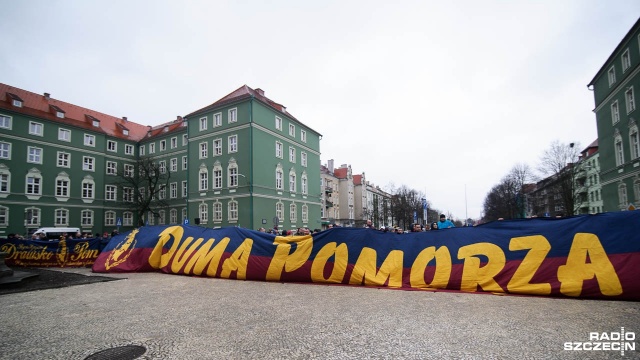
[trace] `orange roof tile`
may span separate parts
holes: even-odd
[[[337,168],[339,169],[334,169],[334,176],[337,178],[343,179],[347,178],[347,172],[348,168]]]

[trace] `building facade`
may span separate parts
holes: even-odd
[[[598,133],[601,191],[603,206],[603,211],[615,211],[631,209],[636,209],[640,204],[640,115],[636,102],[637,94],[640,90],[640,20],[638,20],[617,46],[589,84],[588,88],[594,91],[596,117]]]
[[[335,224],[337,219],[339,219],[340,209],[339,179],[333,174],[334,166],[334,160],[329,160],[327,165],[321,165],[321,190],[323,194],[321,211],[322,225],[322,229],[326,229],[328,224]]]
[[[10,233],[26,234],[40,227],[71,226],[92,234],[119,229],[124,232],[142,224],[181,224],[188,220],[211,227],[236,226],[254,228],[271,226],[276,218],[281,228],[320,227],[321,207],[319,144],[320,134],[306,126],[286,111],[285,107],[265,97],[264,92],[244,86],[209,106],[155,127],[147,126],[54,99],[47,93],[41,95],[0,83],[0,238]],[[122,185],[124,180],[141,175],[138,166],[143,158],[153,162],[166,181],[152,195],[149,188]],[[138,216],[134,204],[138,196],[162,199],[162,207]]]

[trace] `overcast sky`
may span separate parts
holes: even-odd
[[[519,162],[536,168],[542,153],[555,140],[580,143],[583,148],[597,138],[593,94],[586,86],[640,15],[640,1],[359,1],[146,1],[124,0],[13,1],[1,0],[0,25],[4,45],[0,57],[0,82],[38,93],[49,92],[54,98],[149,126],[163,123],[212,103],[244,84],[265,90],[265,96],[286,106],[290,114],[321,134],[321,163],[350,164],[355,174],[365,172],[367,180],[382,187],[405,185],[425,193],[432,206],[457,218],[479,218],[486,193]]]

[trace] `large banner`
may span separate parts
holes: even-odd
[[[5,260],[6,266],[35,267],[88,267],[92,266],[98,257],[100,250],[100,239],[80,239],[57,241],[21,240],[14,239],[0,241],[0,251],[7,253]]]
[[[307,236],[282,237],[235,227],[216,229],[188,226],[156,226],[144,227],[114,238],[99,256],[92,270],[98,272],[162,271],[166,273],[238,279],[343,284],[409,289],[444,289],[465,291],[613,299],[640,300],[640,211],[578,216],[561,219],[529,219],[494,222],[479,226],[406,234],[384,233],[373,229],[336,228]]]

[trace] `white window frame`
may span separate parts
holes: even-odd
[[[70,197],[70,180],[69,175],[63,172],[58,175],[55,180],[55,198],[60,201],[64,201]]]
[[[170,183],[170,198],[172,199],[176,199],[178,194],[177,186],[177,182],[174,182]]]
[[[301,190],[302,194],[307,195],[308,193],[308,179],[306,174],[304,172],[301,176]]]
[[[302,207],[302,222],[304,223],[308,223],[308,205],[304,204]]]
[[[235,135],[230,135],[228,138],[228,153],[234,153],[238,151],[238,136],[237,134]]]
[[[615,68],[613,65],[608,71],[608,77],[609,87],[616,83],[616,79]]]
[[[199,118],[199,130],[202,131],[207,130],[208,125],[207,122],[207,118],[206,116],[204,117]]]
[[[81,194],[81,198],[84,200],[91,200],[91,201],[95,199],[95,183],[92,177],[86,177],[82,182]]]
[[[278,130],[282,131],[282,126],[283,122],[281,118],[277,116],[275,118],[275,128]]]
[[[117,201],[117,186],[115,185],[105,185],[105,201]]]
[[[292,169],[289,173],[289,190],[291,193],[295,193],[297,188],[297,177],[294,170]]]
[[[12,129],[12,117],[4,114],[0,114],[0,128],[10,130]]]
[[[117,162],[113,161],[106,161],[106,175],[117,175]]]
[[[69,224],[69,210],[64,208],[59,208],[54,210],[54,225],[57,226],[68,226]]]
[[[171,149],[173,149],[177,148],[178,144],[177,146],[177,137],[172,137],[170,140],[170,145]]]
[[[0,159],[9,160],[11,159],[11,152],[12,144],[8,142],[0,141]]]
[[[228,123],[233,123],[237,122],[237,108],[233,108],[228,110]]]
[[[276,168],[276,177],[275,175],[276,181],[276,189],[279,190],[283,190],[283,171],[282,167],[278,165]]]
[[[130,164],[124,164],[124,169],[123,176],[126,177],[134,177],[134,165]]]
[[[83,158],[82,167],[83,171],[88,171],[95,172],[95,158],[87,156],[83,156]]]
[[[134,155],[134,146],[129,144],[125,144],[125,155]]]
[[[222,126],[222,113],[220,112],[213,114],[213,127],[218,127]]]
[[[105,212],[105,226],[115,226],[116,224],[116,215],[115,211],[112,211],[110,210]]]
[[[640,158],[640,135],[638,127],[635,125],[630,127],[629,132],[629,136],[631,152],[631,160],[636,160],[634,159]]]
[[[291,203],[293,204],[290,204],[290,222],[293,223],[297,222],[297,206],[295,203]]]
[[[169,218],[170,224],[177,224],[177,218],[178,220],[177,211],[176,209],[171,209],[170,212],[170,220]]]
[[[613,125],[617,124],[620,120],[620,116],[618,100],[617,100],[613,102],[610,107],[611,109],[612,123]]]
[[[13,105],[14,106],[20,108],[23,106],[23,102],[21,100],[13,99],[12,103]]]
[[[302,129],[301,128],[300,133],[301,141],[305,143],[307,142],[307,140],[306,131]]]
[[[289,149],[289,161],[292,163],[296,163],[296,153],[295,148],[290,146]]]
[[[219,223],[222,222],[222,213],[223,213],[222,209],[223,205],[221,202],[217,201],[213,203],[213,220],[215,223]]]
[[[208,189],[208,177],[209,175],[208,170],[205,166],[201,166],[199,172],[198,178],[199,182],[199,191],[207,191]]]
[[[276,217],[282,222],[284,222],[284,204],[280,201],[276,203]]]
[[[228,204],[228,220],[231,221],[238,221],[238,217],[239,213],[238,208],[238,202],[235,200],[230,200]]]
[[[122,188],[123,192],[123,202],[127,202],[130,203],[134,202],[134,189],[131,187],[124,187]]]
[[[86,146],[95,147],[96,145],[96,139],[94,135],[88,134],[84,134],[84,139],[83,144]]]
[[[93,220],[94,218],[94,211],[87,209],[85,209],[81,211],[81,225],[84,227],[88,227],[93,226],[94,222]]]
[[[112,140],[107,140],[107,151],[113,152],[117,152],[117,142]]]
[[[305,152],[301,152],[301,164],[303,167],[307,167],[307,153]]]
[[[158,219],[158,225],[165,225],[166,223],[166,211],[164,210],[159,210],[158,213],[159,214]]]
[[[289,135],[295,138],[295,125],[291,124],[289,124]]]
[[[206,203],[200,203],[198,207],[198,211],[201,225],[202,224],[206,224],[208,221],[208,206]]]
[[[182,146],[186,146],[188,143],[188,134],[183,134],[182,137]]]
[[[278,158],[282,159],[283,157],[283,143],[276,141],[276,151],[275,155],[277,159]]]
[[[145,154],[145,145],[140,145],[139,148],[139,154],[140,156],[144,156]]]
[[[234,161],[233,161],[229,163],[227,170],[227,183],[229,188],[238,186],[238,176],[239,170],[236,162]]]
[[[614,137],[614,150],[616,162],[616,166],[620,166],[624,164],[624,154],[622,137],[618,135],[618,136]]]
[[[133,212],[126,211],[124,212],[123,213],[123,226],[133,226]]]
[[[149,154],[154,154],[155,152],[155,143],[150,143],[149,146]]]
[[[622,54],[621,56],[622,70],[624,74],[631,66],[631,62],[629,49],[627,48]]]
[[[208,142],[201,142],[199,145],[199,159],[204,159],[208,157]]]
[[[30,135],[43,136],[43,124],[38,122],[30,121],[29,124],[29,133]]]
[[[11,190],[11,173],[8,168],[4,165],[0,163],[0,198],[5,198],[10,194]]]
[[[188,195],[188,188],[187,181],[185,180],[183,181],[182,182],[182,187],[181,185],[182,193],[182,198],[186,198]]]
[[[43,149],[38,147],[30,146],[28,146],[27,159],[27,163],[42,164],[43,162]]]
[[[167,161],[163,160],[159,162],[159,170],[160,174],[166,174],[167,170],[166,162]]]
[[[213,140],[213,156],[221,156],[222,154],[222,138],[218,138]]]
[[[41,209],[39,208],[31,207],[25,209],[25,226],[38,226],[40,225],[41,215]]]
[[[172,172],[176,172],[178,171],[177,158],[171,158],[170,161],[170,171]]]
[[[188,166],[188,158],[187,156],[183,156],[182,159],[182,170],[187,170]]]
[[[159,144],[161,145],[159,145],[160,147],[160,151],[166,151],[167,149],[166,140],[161,140]]]
[[[58,140],[68,142],[72,141],[71,140],[71,130],[62,128],[59,128],[58,131]]]
[[[216,163],[213,168],[213,188],[216,189],[221,189],[223,186],[223,171],[222,166],[218,163]]]
[[[70,164],[71,154],[66,152],[61,151],[57,151],[57,167],[68,168],[70,168]]]
[[[635,110],[636,106],[635,107],[635,102],[634,87],[632,86],[625,91],[625,98],[627,114],[628,114]]]

